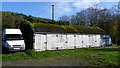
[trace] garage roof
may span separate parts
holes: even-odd
[[[106,34],[106,32],[98,27],[82,26],[71,26],[57,25],[46,24],[38,23],[34,23],[34,32],[40,32],[53,33],[72,33],[85,34]]]

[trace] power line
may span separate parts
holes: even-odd
[[[53,0],[50,1],[54,2],[50,5],[54,5],[55,1]]]
[[[48,10],[49,6],[48,7],[35,14],[34,16],[37,15],[41,14],[46,10]]]
[[[92,6],[97,6],[101,3],[103,2],[98,2],[100,3],[96,3],[95,5]]]
[[[58,7],[70,8],[75,8],[76,10],[76,7],[71,7],[61,6],[55,6]]]
[[[67,8],[71,8],[76,9],[78,7],[72,7],[60,6],[56,5],[55,7],[60,7]],[[97,6],[102,2],[98,3],[92,6]]]
[[[51,7],[51,5],[46,8],[35,14],[34,16],[37,15],[41,14],[47,10],[49,10],[47,9]],[[72,7],[62,6],[58,6],[56,3],[55,8],[60,7],[67,8],[71,8],[76,9],[78,7]],[[98,3],[92,6],[96,6],[102,2]],[[51,1],[55,3],[53,0],[51,0]],[[52,5],[54,5],[53,3]]]

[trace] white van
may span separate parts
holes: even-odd
[[[2,46],[3,44],[3,50],[4,48],[6,52],[6,50],[9,51],[18,51],[25,50],[25,45],[23,37],[21,32],[20,29],[4,29],[3,31],[3,35],[2,40],[3,38]]]
[[[112,45],[112,41],[110,35],[101,35],[102,42],[101,40],[102,44],[101,42],[102,46],[111,46]]]

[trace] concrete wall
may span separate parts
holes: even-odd
[[[104,38],[102,37],[109,37],[107,35],[103,36],[99,35],[85,34],[81,35],[75,34],[35,34],[34,39],[35,37],[34,41],[35,39],[34,45],[34,49],[37,51],[52,50],[67,49],[83,48],[90,47],[99,47],[104,44],[104,45],[107,44],[111,44],[109,43],[104,43],[106,41],[102,39]],[[111,42],[109,40],[111,39],[107,39],[108,42]]]

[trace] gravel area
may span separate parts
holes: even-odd
[[[81,56],[77,55],[63,55],[61,56],[60,56],[48,58],[33,59],[25,60],[11,60],[3,61],[2,64],[4,66],[94,66],[92,64],[88,63],[87,59]]]

